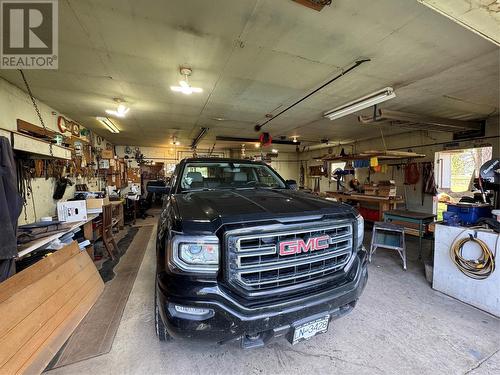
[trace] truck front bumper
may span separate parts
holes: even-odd
[[[305,319],[330,314],[330,320],[336,319],[351,311],[354,307],[367,282],[367,262],[366,251],[360,250],[357,254],[349,272],[356,272],[351,281],[340,286],[324,290],[293,300],[256,307],[249,308],[242,305],[226,291],[216,286],[200,288],[174,286],[174,282],[166,282],[160,278],[157,281],[157,301],[161,317],[169,334],[175,338],[184,338],[217,343],[223,343],[241,339],[242,347],[254,347],[263,345],[278,337],[284,337],[289,338],[293,332],[295,324]],[[205,309],[206,313],[200,316],[178,311],[175,306],[190,307]],[[185,295],[178,295],[181,289],[185,291]]]

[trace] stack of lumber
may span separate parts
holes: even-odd
[[[104,288],[103,282],[92,261],[86,252],[81,252],[76,242],[73,243],[31,266],[0,284],[0,374],[28,373],[33,374],[42,372],[53,357],[69,337],[94,304]]]
[[[391,180],[386,180],[388,181],[379,181],[378,186],[378,195],[380,196],[391,197],[395,197],[397,192],[395,181]]]

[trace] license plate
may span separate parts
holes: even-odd
[[[328,329],[329,319],[329,315],[327,315],[322,317],[295,327],[293,337],[292,344],[295,344],[301,341],[310,339],[317,334],[326,332]]]

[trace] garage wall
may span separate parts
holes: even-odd
[[[153,160],[158,162],[171,163],[177,163],[184,158],[192,156],[192,152],[189,148],[157,147],[139,147],[141,152],[146,160]],[[280,152],[277,158],[272,158],[271,166],[285,179],[298,179],[298,153],[294,152]],[[241,150],[231,149],[215,149],[214,154],[215,154],[221,157],[228,157],[241,158]],[[118,156],[123,157],[127,155],[125,152],[125,146],[116,146],[115,149]],[[199,149],[197,154],[201,156],[208,153],[208,150],[203,149]],[[136,167],[137,164],[134,159],[131,163],[131,167]],[[247,150],[247,155],[254,155],[251,151]],[[128,156],[133,159],[133,154],[129,154]],[[136,147],[134,146],[130,146],[132,150]]]
[[[277,171],[285,180],[298,180],[299,167],[299,163],[298,158],[299,154],[295,152],[279,152],[278,157],[272,159],[271,163],[271,167]]]
[[[425,154],[425,158],[417,159],[416,162],[427,161],[434,161],[435,153],[447,149],[457,149],[489,145],[493,146],[493,157],[500,157],[500,126],[499,117],[487,120],[485,138],[458,142],[452,142],[452,135],[448,133],[442,133],[422,131],[409,132],[392,136],[386,136],[385,140],[387,149],[401,149],[401,151],[410,151]],[[371,173],[371,181],[377,181],[391,179],[395,179],[399,194],[403,194],[406,190],[407,208],[411,210],[426,212],[432,212],[433,204],[432,197],[424,194],[424,200],[422,205],[421,181],[415,186],[405,186],[403,169],[389,166],[387,173]],[[376,149],[380,150],[385,149],[381,137],[354,143],[355,150],[359,151]],[[327,154],[326,148],[313,151],[302,153],[300,158],[306,166],[322,164],[312,158]],[[356,169],[356,176],[362,184],[368,178],[368,168]],[[322,192],[336,189],[335,184],[328,185],[328,178],[321,178],[320,188]],[[306,177],[306,184],[309,189],[313,187],[312,179]],[[351,152],[351,147],[344,146],[346,152]],[[396,164],[398,161],[388,161],[387,164]],[[449,141],[449,144],[435,144]],[[338,153],[337,147],[333,152]]]
[[[31,100],[27,94],[7,81],[0,79],[0,128],[12,131],[17,130],[17,119],[22,119],[33,124],[40,125],[39,120],[33,107]],[[37,219],[43,216],[53,216],[56,212],[56,202],[52,197],[55,187],[55,181],[52,179],[37,178],[32,181],[32,188],[34,200],[30,198],[25,211],[24,209],[19,218],[19,224],[23,224],[35,221],[35,210]],[[42,117],[47,127],[52,130],[58,131],[57,124],[57,118],[61,113],[43,103],[37,101]],[[86,183],[90,189],[99,190],[99,179],[79,179],[73,178],[73,183]],[[67,187],[65,194],[62,200],[73,197],[75,190],[75,185]]]

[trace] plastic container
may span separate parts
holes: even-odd
[[[381,220],[381,218],[379,218],[379,211],[377,210],[367,208],[363,207],[357,207],[358,211],[363,218],[367,221],[373,221],[373,222]]]
[[[455,213],[459,216],[460,222],[464,225],[472,225],[476,224],[478,220],[484,217],[491,217],[491,206],[484,204],[458,203],[454,204],[448,202],[446,211]]]
[[[443,213],[443,221],[445,225],[452,226],[459,226],[460,224],[460,219],[459,215],[456,212],[446,211],[444,212]]]

